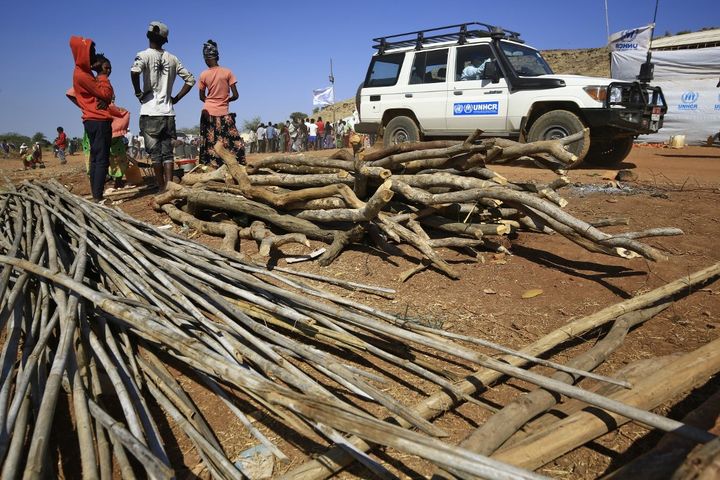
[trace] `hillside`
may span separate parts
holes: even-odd
[[[575,74],[602,77],[610,77],[610,70],[609,49],[604,48],[561,50],[552,50],[542,51],[543,55],[555,73],[562,74]],[[337,120],[350,116],[355,109],[355,98],[349,98],[335,103],[335,113]],[[312,115],[316,117],[321,115],[325,120],[333,118],[333,107],[327,107]]]
[[[605,47],[602,48],[562,50],[550,50],[542,52],[543,56],[550,65],[554,72],[558,74],[575,74],[600,77],[610,77],[610,66],[609,49]]]
[[[355,109],[355,97],[337,102],[334,106],[335,110],[335,118],[339,120],[351,116]],[[312,115],[316,118],[320,115],[325,120],[333,120],[333,107],[327,107]]]

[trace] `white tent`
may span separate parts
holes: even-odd
[[[652,51],[652,61],[655,65],[653,85],[659,85],[663,90],[668,108],[663,127],[657,134],[639,137],[644,141],[659,142],[668,140],[671,135],[684,134],[688,143],[704,143],[709,136],[720,132],[720,45],[704,48],[693,48],[691,43],[683,49]],[[646,52],[641,50],[612,52],[611,67],[612,77],[620,80],[635,81],[641,65],[646,59]],[[657,40],[652,43],[651,50],[656,44]]]
[[[694,48],[704,48],[720,46],[720,28],[716,28],[683,34],[658,38],[652,40],[652,50],[672,50]]]

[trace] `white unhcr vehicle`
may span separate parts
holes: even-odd
[[[381,134],[386,145],[435,137],[465,137],[479,128],[487,136],[512,138],[525,142],[564,137],[590,127],[590,142],[575,142],[567,147],[583,161],[601,165],[612,165],[621,162],[630,152],[633,140],[639,135],[658,132],[667,109],[661,88],[642,83],[573,75],[555,75],[538,50],[524,44],[517,33],[486,24],[474,22],[377,38],[373,46],[377,51],[372,57],[365,80],[359,87],[356,101],[361,120],[355,129],[360,133]]]

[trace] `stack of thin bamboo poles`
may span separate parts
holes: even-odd
[[[177,371],[204,384],[274,457],[284,462],[288,456],[245,416],[244,410],[258,409],[306,439],[318,435],[339,446],[378,475],[389,478],[389,472],[349,440],[347,433],[412,454],[459,475],[492,478],[538,478],[535,474],[440,441],[446,433],[382,388],[393,381],[392,369],[403,371],[409,384],[421,384],[461,399],[468,394],[451,381],[480,367],[520,379],[666,431],[677,431],[699,443],[713,438],[706,432],[496,359],[489,354],[357,302],[243,262],[237,255],[218,251],[156,229],[115,210],[78,199],[56,182],[23,184],[19,189],[0,193],[0,326],[3,332],[0,362],[0,454],[2,478],[53,476],[77,463],[71,452],[79,452],[82,478],[127,477],[171,478],[183,461],[165,447],[174,430],[188,439],[204,466],[216,478],[239,478],[243,473],[206,419],[208,405],[197,404],[173,372]],[[578,377],[589,377],[627,389],[627,383],[543,360],[478,339],[461,339]],[[74,448],[59,440],[70,437]],[[390,416],[402,426],[381,419]],[[70,410],[69,419],[58,411]],[[169,421],[173,431],[161,427]]]

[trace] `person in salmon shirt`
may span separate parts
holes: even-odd
[[[93,201],[98,202],[102,201],[105,181],[108,172],[112,131],[111,127],[112,117],[108,109],[114,95],[113,89],[109,79],[110,72],[108,69],[109,63],[99,62],[95,49],[95,44],[91,39],[78,36],[72,36],[69,42],[75,63],[75,68],[73,74],[73,88],[76,104],[80,107],[85,131],[89,141],[90,151],[90,179]],[[97,73],[96,77],[93,72]]]
[[[201,138],[200,151],[200,161],[204,164],[209,164],[214,160],[219,166],[224,163],[215,152],[214,147],[217,142],[221,141],[223,146],[235,155],[239,163],[245,164],[245,146],[235,122],[235,114],[229,113],[229,103],[238,99],[237,85],[237,79],[231,70],[219,65],[219,54],[216,41],[208,40],[203,47],[203,56],[208,69],[201,73],[198,84],[200,100],[204,102],[200,123],[200,134]]]

